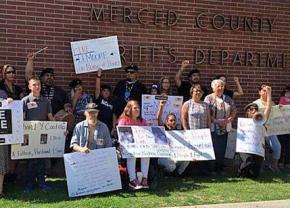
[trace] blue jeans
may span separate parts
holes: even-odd
[[[279,141],[276,135],[271,135],[273,136],[267,136],[266,135],[265,140],[270,147],[272,151],[272,158],[276,160],[279,160],[280,159],[281,151],[281,146]]]
[[[35,182],[35,178],[37,178],[38,185],[41,185],[45,183],[45,159],[28,159],[26,162],[25,179],[24,178],[25,186],[28,187],[32,188],[32,187]]]

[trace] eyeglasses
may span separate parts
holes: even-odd
[[[14,71],[6,71],[5,75],[6,74],[16,74],[16,72]]]

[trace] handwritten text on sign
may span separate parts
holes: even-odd
[[[107,37],[103,38],[71,42],[72,53],[76,74],[91,72],[96,71],[100,68],[104,70],[112,69],[121,67],[121,62],[118,43],[117,36]]]
[[[143,157],[170,157],[170,152],[167,139],[165,133],[164,127],[155,126],[149,127],[151,126],[118,126],[117,128],[118,132],[118,136],[121,147],[122,158],[130,158],[134,157],[138,158]]]
[[[22,144],[18,144],[12,145],[11,154],[11,159],[19,159],[40,158],[46,158],[63,157],[64,152],[65,140],[65,134],[67,126],[67,122],[43,121],[24,121],[24,141]]]
[[[266,123],[266,127],[267,131],[266,134],[267,136],[276,135],[289,134],[290,132],[290,107],[289,105],[285,105],[281,107],[275,106],[272,107],[271,110],[270,116]],[[264,111],[264,107],[263,109],[258,109],[262,112]]]
[[[147,121],[148,125],[157,126],[158,122],[156,116],[160,102],[160,101],[156,95],[142,95],[142,118],[143,118]],[[178,128],[180,129],[181,125],[181,110],[183,102],[183,97],[181,96],[167,96],[167,100],[163,110],[162,119],[165,123],[166,116],[170,113],[174,113],[176,115],[177,119]]]
[[[254,119],[244,118],[238,118],[237,140],[236,143],[236,152],[247,153],[255,154],[264,157],[265,155],[265,138],[264,140],[265,134],[265,130],[264,126],[255,124],[253,120]]]
[[[91,150],[89,154],[81,153],[77,152],[64,155],[65,173],[66,171],[67,182],[69,197],[74,197],[117,190],[122,188],[117,159],[116,150],[115,148],[102,148],[104,149]]]
[[[14,101],[8,104],[7,101],[3,101],[2,103],[1,101],[0,114],[0,145],[14,144],[18,144],[23,142],[23,103],[20,101]]]
[[[211,136],[209,129],[197,129],[199,130],[173,131],[166,131],[166,133],[169,143],[171,154],[171,158],[175,161],[181,161],[204,160],[214,160],[215,158]]]

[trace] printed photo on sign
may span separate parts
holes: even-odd
[[[134,143],[133,133],[131,127],[123,127],[119,129],[119,142],[124,144],[127,143]]]

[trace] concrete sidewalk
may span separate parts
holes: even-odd
[[[233,208],[231,207],[238,208],[290,208],[290,198],[289,200],[285,200],[267,201],[254,202],[236,203],[221,204],[207,205],[189,206],[183,206],[179,208]]]

